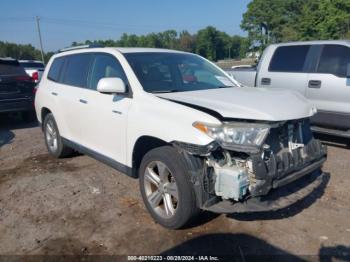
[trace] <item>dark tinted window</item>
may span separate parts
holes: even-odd
[[[62,79],[62,83],[69,85],[80,87],[86,87],[88,73],[92,56],[91,54],[79,54],[77,55],[72,55],[66,56],[66,60],[64,72]]]
[[[307,54],[310,46],[308,45],[303,45],[299,46],[288,46],[278,47],[275,52],[272,58],[271,62],[269,66],[269,71],[276,72],[303,72],[304,65]]]
[[[323,49],[321,57],[319,63],[318,67],[317,72],[322,73],[327,73],[336,75],[340,77],[346,77],[346,75],[347,67],[350,62],[350,48],[344,46],[336,45],[326,45]]]
[[[42,63],[36,62],[20,62],[21,66],[23,66],[25,68],[44,68],[44,65]]]
[[[64,57],[59,57],[61,58],[56,58],[53,62],[50,68],[48,75],[48,79],[49,79],[53,81],[58,82],[62,66],[63,66],[64,61]]]
[[[94,54],[94,59],[92,65],[88,83],[88,88],[95,90],[97,89],[97,85],[99,81],[101,78],[110,77],[116,77],[120,78],[125,82],[123,83],[127,84],[127,79],[125,74],[120,64],[117,60],[117,59],[110,55],[104,54],[96,54],[95,56]]]
[[[16,60],[1,60],[0,58],[0,75],[26,75],[26,74],[24,70]]]

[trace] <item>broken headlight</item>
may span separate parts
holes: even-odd
[[[217,141],[221,146],[226,147],[238,146],[239,147],[248,147],[259,148],[264,142],[269,132],[270,128],[268,125],[261,124],[247,123],[224,123],[220,125],[216,125],[208,124],[200,122],[196,122],[192,124],[195,128],[206,134],[210,137]]]

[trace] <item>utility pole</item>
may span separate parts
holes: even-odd
[[[41,34],[39,21],[40,19],[37,15],[36,18],[36,22],[37,28],[39,39],[41,51],[42,62],[45,64],[44,55],[42,40]]]

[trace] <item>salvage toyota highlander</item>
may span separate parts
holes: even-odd
[[[320,169],[326,158],[326,149],[318,140],[314,139],[310,130],[309,119],[316,111],[302,95],[288,90],[241,87],[227,74],[211,62],[195,54],[169,50],[142,48],[101,48],[84,46],[62,51],[52,57],[46,68],[36,94],[35,104],[37,117],[42,126],[48,151],[55,157],[65,157],[75,150],[88,155],[122,172],[139,179],[141,193],[146,207],[156,222],[168,228],[180,228],[189,222],[201,209],[216,212],[249,212],[279,209],[307,195],[320,184],[324,175]],[[309,183],[287,196],[274,197],[279,191],[309,177]]]

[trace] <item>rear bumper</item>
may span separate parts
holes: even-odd
[[[289,207],[297,202],[306,198],[317,190],[318,192],[324,188],[327,181],[327,175],[319,170],[326,158],[324,158],[313,165],[288,176],[285,180],[278,180],[279,184],[276,183],[271,191],[266,196],[252,197],[240,202],[222,201],[207,208],[207,210],[217,213],[243,213],[256,212],[273,211]]]
[[[1,101],[0,99],[0,113],[14,112],[23,111],[30,111],[34,110],[33,99],[27,98],[29,99],[21,99],[9,101]]]

